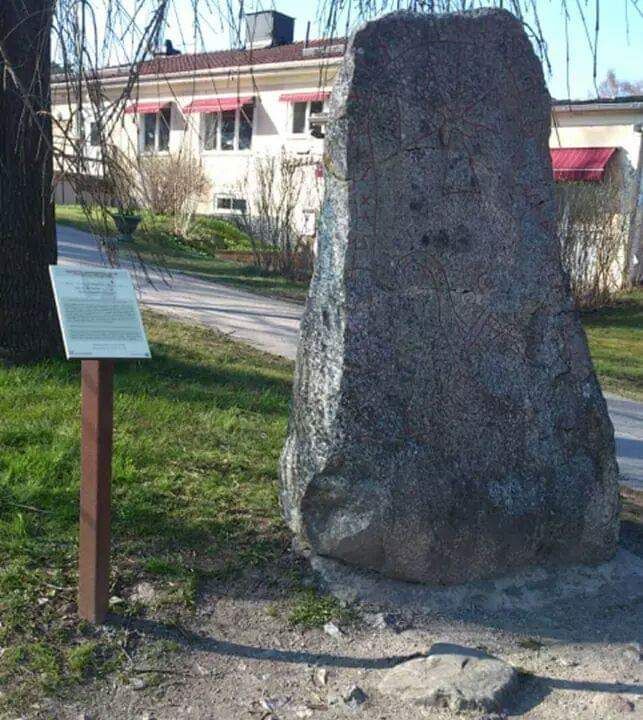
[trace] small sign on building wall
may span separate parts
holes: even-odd
[[[50,265],[50,273],[67,359],[136,358],[150,358],[150,353],[132,280],[128,271],[123,269],[70,269]]]

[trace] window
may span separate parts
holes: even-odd
[[[240,150],[249,149],[251,146],[253,126],[254,105],[247,105],[240,108],[239,113],[239,127],[238,144]]]
[[[85,122],[84,115],[82,109],[79,109],[75,115],[76,135],[77,139],[84,142],[85,140]]]
[[[218,151],[245,150],[251,147],[253,128],[253,105],[246,105],[236,110],[227,110],[220,113],[201,113],[201,147],[203,151]]]
[[[101,142],[101,137],[100,126],[99,122],[95,121],[90,123],[90,146],[95,147],[100,146]]]
[[[236,111],[225,111],[221,113],[221,150],[233,150],[235,143]]]
[[[241,213],[246,213],[247,204],[246,200],[241,198],[236,198],[229,196],[217,196],[215,199],[215,209],[218,211]]]
[[[141,146],[143,151],[148,153],[157,152],[163,152],[169,149],[170,128],[171,116],[171,107],[161,109],[158,113],[145,113],[143,116]]]
[[[309,103],[304,102],[293,103],[292,114],[293,112],[293,121],[292,130],[293,134],[303,134],[306,129],[306,116]]]
[[[292,103],[292,133],[298,135],[309,134],[317,138],[323,138],[324,136],[322,124],[311,121],[311,116],[319,114],[324,111],[324,101],[310,101],[308,102],[298,102]]]
[[[143,150],[147,152],[151,152],[155,150],[156,141],[157,113],[148,113],[143,116]]]
[[[311,237],[316,235],[316,229],[317,215],[315,210],[304,210],[302,214],[302,234],[305,236],[311,236]]]
[[[310,102],[309,125],[309,130],[311,135],[316,138],[324,138],[323,126],[322,124],[313,122],[311,116],[322,114],[325,106],[323,102]]]
[[[217,141],[219,113],[208,113],[203,115],[202,120],[202,149],[208,151],[212,151],[217,149]]]
[[[158,151],[167,151],[169,148],[170,124],[171,120],[171,108],[166,108],[161,110],[158,116],[157,127],[158,125]]]

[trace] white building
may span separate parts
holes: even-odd
[[[299,156],[310,180],[298,206],[296,219],[303,234],[313,234],[320,196],[323,124],[315,123],[315,116],[323,113],[346,45],[344,39],[293,42],[294,19],[271,10],[248,15],[247,46],[243,49],[193,54],[161,54],[139,65],[135,83],[128,85],[132,70],[128,67],[105,68],[97,74],[104,107],[103,118],[109,117],[110,103],[126,108],[109,127],[110,140],[132,157],[158,156],[187,151],[199,157],[211,182],[211,195],[197,210],[204,213],[231,214],[242,211],[253,192],[252,167],[258,157],[285,152]],[[602,182],[609,163],[620,165],[628,182],[626,203],[630,203],[631,221],[630,254],[639,256],[643,229],[643,98],[628,98],[611,101],[559,101],[553,102],[551,144],[555,179]],[[66,82],[53,80],[53,114],[58,123],[70,122],[85,139],[86,156],[97,157],[100,134],[99,119],[90,111],[78,112],[78,101]],[[58,202],[72,202],[76,199],[68,183],[61,180],[57,192]]]
[[[627,252],[627,269],[629,278],[643,280],[643,97],[626,97],[622,98],[578,101],[555,101],[552,110],[552,129],[550,137],[554,174],[556,181],[603,182],[609,177],[622,184],[622,211],[629,219],[629,236]]]
[[[345,49],[345,41],[314,40],[307,42],[292,42],[294,19],[275,12],[264,12],[249,16],[253,39],[245,49],[192,54],[159,55],[139,65],[137,79],[127,94],[127,103],[116,125],[110,126],[109,140],[131,156],[162,155],[188,151],[199,157],[211,182],[212,196],[197,209],[201,212],[223,214],[241,212],[247,201],[242,189],[251,192],[246,183],[257,158],[283,151],[300,157],[310,179],[310,188],[303,195],[298,212],[299,225],[306,234],[313,234],[319,195],[323,141],[323,127],[315,122],[315,116],[324,112],[335,75]],[[99,121],[86,99],[88,109],[79,114],[77,99],[65,81],[53,79],[52,113],[59,123],[69,122],[77,135],[83,133],[87,157],[98,157],[100,142]],[[105,107],[104,116],[109,116],[109,106],[121,98],[131,74],[129,67],[100,70],[99,84]],[[57,192],[57,202],[73,202],[75,197],[70,185],[62,180]],[[98,171],[99,163],[93,167],[89,163],[89,172]]]

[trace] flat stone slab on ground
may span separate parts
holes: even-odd
[[[465,710],[493,711],[503,709],[517,683],[518,675],[515,669],[505,662],[475,649],[448,643],[436,643],[431,648],[427,656],[410,660],[386,671],[379,687],[379,691],[422,705],[448,708],[457,712]]]

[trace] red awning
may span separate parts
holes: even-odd
[[[554,177],[555,181],[603,181],[607,164],[616,151],[617,147],[586,147],[582,148],[550,148]]]
[[[221,98],[218,97],[195,99],[188,105],[183,108],[184,114],[197,113],[222,112],[236,109],[253,102],[253,96]]]
[[[283,94],[279,98],[281,102],[297,103],[300,102],[322,102],[326,100],[330,97],[330,92],[325,92],[318,91],[314,92],[310,92]]]
[[[145,102],[143,103],[133,103],[126,107],[124,112],[130,114],[136,113],[137,114],[141,114],[156,113],[163,109],[170,107],[171,103],[169,102]]]

